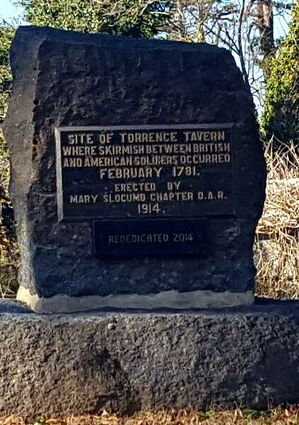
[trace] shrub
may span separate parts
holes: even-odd
[[[10,297],[14,296],[17,288],[17,276],[19,257],[18,249],[15,237],[13,216],[13,212],[8,192],[9,176],[9,160],[7,146],[2,132],[0,128],[0,296]],[[0,124],[2,123],[6,113],[8,99],[11,88],[12,79],[9,66],[9,49],[14,33],[14,29],[3,25],[0,29]]]
[[[100,32],[115,35],[126,35],[136,37],[151,38],[158,33],[167,17],[171,2],[166,0],[162,1],[132,0],[92,0],[87,2],[83,0],[19,0],[20,4],[25,8],[25,17],[33,25],[49,26],[64,29],[95,33]]]
[[[279,146],[281,141],[284,144],[293,143],[299,147],[299,76],[298,72],[299,54],[299,2],[297,2],[293,9],[289,33],[287,37],[282,43],[276,58],[272,59],[271,64],[271,72],[270,77],[267,82],[265,103],[264,104],[264,114],[261,121],[262,129],[266,136],[266,139],[270,139],[274,135],[275,141],[275,145]]]
[[[293,144],[286,146],[281,145],[280,149],[274,149],[272,141],[266,147],[266,156],[268,172],[266,198],[263,214],[258,224],[256,233],[255,256],[257,270],[256,291],[257,295],[275,298],[299,298],[299,155]]]

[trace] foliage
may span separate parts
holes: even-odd
[[[18,287],[18,283],[17,276],[19,264],[19,252],[17,244],[14,235],[7,232],[7,227],[0,225],[0,297],[11,298],[15,298]]]
[[[100,32],[115,35],[123,35],[146,38],[151,38],[156,35],[161,28],[168,17],[172,1],[123,0],[92,0],[88,1],[82,0],[18,0],[25,10],[25,17],[32,25],[49,26],[64,29],[95,33]]]
[[[266,90],[266,95],[264,107],[264,114],[262,118],[262,127],[267,139],[274,135],[277,146],[282,142],[286,144],[293,142],[297,146],[299,146],[299,76],[298,72],[299,56],[299,1],[293,8],[289,34],[282,43],[277,56],[271,63],[271,74],[268,80]]]
[[[0,123],[3,121],[6,111],[9,93],[11,86],[11,75],[9,65],[9,49],[15,30],[12,28],[5,26],[0,26]],[[1,139],[0,141],[0,155],[1,153]]]
[[[15,238],[13,218],[13,213],[8,193],[9,175],[9,160],[7,146],[2,132],[0,128],[0,296],[11,297],[15,296],[17,285],[17,276],[19,257],[18,249]],[[12,79],[9,66],[9,49],[15,30],[12,28],[4,25],[0,27],[0,125],[5,116],[7,107],[8,99],[11,88]]]
[[[3,120],[6,112],[8,100],[9,92],[11,88],[11,79],[12,79],[9,66],[9,49],[14,33],[14,29],[4,26],[0,27],[0,125]],[[9,165],[7,146],[2,132],[0,128],[0,205],[9,203],[8,194]],[[1,213],[0,215],[0,221],[1,219]]]
[[[8,195],[8,191],[9,171],[9,162],[7,146],[1,130],[0,131],[0,204]]]
[[[267,64],[273,56],[279,42],[274,36],[274,25],[280,26],[283,21],[287,19],[293,0],[284,0],[277,2],[269,0],[176,0],[176,5],[172,11],[170,20],[171,24],[167,33],[170,38],[181,40],[198,42],[203,41],[223,47],[231,51],[241,70],[245,84],[254,96],[257,105],[262,105],[265,82],[269,76]]]
[[[8,193],[9,169],[9,162],[6,144],[1,131],[0,132],[0,297],[14,297],[18,286],[17,279],[17,275],[19,263],[19,253],[15,234],[13,212]]]

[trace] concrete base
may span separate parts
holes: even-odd
[[[177,310],[213,308],[219,308],[249,305],[254,302],[254,297],[252,291],[240,292],[233,292],[227,291],[221,292],[217,292],[209,290],[201,290],[185,292],[179,292],[174,290],[161,292],[154,294],[139,295],[137,294],[113,294],[106,296],[101,296],[97,295],[89,296],[73,297],[65,295],[57,295],[47,298],[41,298],[36,294],[33,296],[27,288],[20,287],[17,294],[17,300],[23,302],[35,311],[39,313],[66,313],[81,312],[102,309],[140,309],[144,310],[161,309],[175,309]]]
[[[174,313],[141,312],[129,313],[121,312],[107,313],[103,312],[75,315],[38,315],[13,302],[0,302],[0,415],[18,414],[28,418],[100,412],[103,408],[122,414],[137,411],[141,409],[184,408],[202,409],[217,405],[223,407],[236,406],[254,408],[267,408],[273,405],[299,402],[299,302],[259,302],[249,307]]]

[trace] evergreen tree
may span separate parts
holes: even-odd
[[[123,35],[146,38],[153,38],[163,26],[168,17],[171,6],[171,1],[124,0],[18,0],[25,10],[25,19],[33,25],[48,26],[70,30],[95,33],[100,32],[115,35]]]
[[[299,50],[299,1],[293,8],[289,34],[282,43],[277,55],[271,62],[271,72],[270,77],[267,82],[264,114],[262,118],[262,127],[267,139],[274,135],[277,144],[283,143],[288,144],[293,141],[299,147]]]
[[[9,27],[5,26],[0,26],[0,124],[3,120],[6,112],[8,98],[11,87],[11,75],[9,65],[9,50],[11,42],[15,32],[15,30]]]

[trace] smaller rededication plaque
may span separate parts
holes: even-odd
[[[208,251],[208,245],[207,234],[208,224],[206,220],[190,219],[174,219],[170,220],[160,219],[147,219],[146,222],[139,220],[123,220],[111,221],[103,220],[95,222],[94,227],[95,240],[94,238],[95,252],[100,255],[113,257],[126,256],[132,256],[157,255],[161,256],[194,255],[199,254],[204,257]]]

